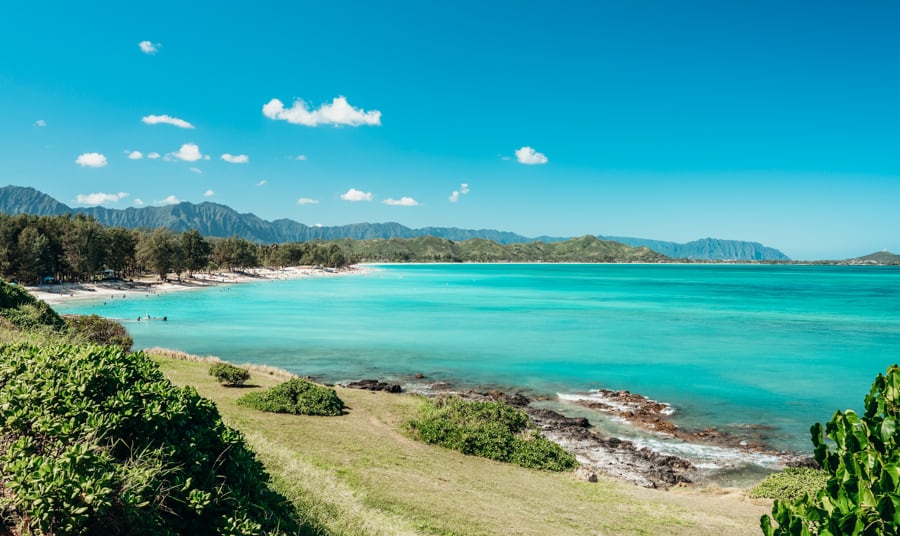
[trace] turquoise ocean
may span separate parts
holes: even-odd
[[[885,267],[730,265],[437,264],[433,265],[373,265],[365,275],[262,282],[126,299],[72,302],[55,307],[61,313],[94,313],[123,320],[138,348],[160,346],[205,355],[216,355],[233,362],[269,364],[331,383],[364,378],[396,379],[411,389],[426,388],[431,381],[448,381],[459,387],[494,387],[550,396],[584,394],[599,388],[631,390],[675,407],[674,421],[686,429],[757,430],[772,448],[810,452],[809,427],[814,422],[826,422],[836,409],[859,408],[875,376],[900,359],[900,269]],[[136,322],[136,317],[149,315],[169,321]],[[416,372],[426,375],[426,380],[412,380]]]

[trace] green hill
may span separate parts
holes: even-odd
[[[645,247],[634,248],[615,242],[603,240],[588,235],[583,237],[552,243],[537,242],[503,245],[483,239],[473,239],[457,242],[431,236],[406,239],[397,238],[360,241],[348,239],[335,241],[350,257],[363,262],[664,262],[670,259]]]
[[[852,264],[890,265],[900,265],[900,255],[889,252],[885,250],[886,251],[877,252],[867,255],[847,260],[847,263]]]

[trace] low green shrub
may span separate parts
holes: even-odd
[[[131,350],[134,341],[121,323],[92,314],[91,315],[68,315],[63,317],[67,327],[77,335],[81,335],[87,342],[102,345],[117,345],[127,352]]]
[[[333,389],[299,378],[295,378],[265,390],[249,393],[237,400],[237,404],[263,411],[278,413],[287,413],[299,415],[334,416],[343,415],[344,404]]]
[[[22,287],[0,280],[0,317],[4,317],[20,329],[32,329],[44,326],[48,326],[59,329],[65,326],[62,318],[46,303],[33,297]]]
[[[573,456],[532,428],[527,414],[503,402],[493,401],[470,401],[452,396],[426,400],[423,405],[418,418],[407,423],[414,435],[423,441],[459,451],[463,453],[516,464],[524,467],[557,471],[564,471],[577,467],[577,462]]]
[[[218,363],[211,366],[209,370],[209,374],[214,377],[222,384],[226,386],[240,386],[250,379],[250,371],[227,363]]]
[[[781,471],[769,475],[750,490],[749,494],[750,498],[766,498],[787,501],[794,501],[804,496],[815,497],[818,491],[822,489],[828,480],[828,475],[821,470],[810,468],[787,468]]]
[[[77,535],[174,534],[297,534],[303,530],[292,506],[269,487],[269,477],[239,432],[224,425],[214,404],[189,387],[177,388],[164,378],[157,366],[143,353],[129,354],[116,346],[40,346],[20,344],[0,347],[0,492],[0,534]]]

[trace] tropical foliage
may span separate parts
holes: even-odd
[[[0,348],[0,507],[0,533],[61,535],[172,534],[296,534],[301,530],[294,511],[281,496],[269,489],[269,478],[240,433],[224,425],[213,403],[200,397],[193,388],[177,388],[164,378],[156,365],[142,353],[129,354],[119,347],[77,346],[38,347],[24,344]]]
[[[299,378],[294,378],[266,390],[249,393],[237,400],[238,404],[263,411],[279,413],[288,413],[298,415],[335,416],[342,415],[345,405],[333,389]]]
[[[765,498],[786,501],[794,501],[806,495],[813,497],[822,489],[828,480],[828,476],[822,470],[806,467],[788,467],[781,471],[772,473],[752,488],[749,494],[750,498]]]
[[[228,363],[218,363],[211,366],[209,370],[209,374],[214,377],[222,384],[228,386],[240,386],[250,379],[250,372],[243,368],[237,367]]]
[[[30,329],[45,326],[52,328],[61,328],[65,322],[45,302],[36,299],[22,288],[16,285],[12,285],[0,279],[0,316],[6,319],[19,328]]]
[[[133,344],[133,340],[124,327],[118,322],[95,315],[66,315],[64,319],[66,326],[72,331],[80,335],[88,342],[100,345],[117,345],[127,352],[131,350]]]
[[[524,467],[557,471],[565,471],[578,466],[574,456],[566,452],[557,444],[547,439],[531,426],[528,416],[523,412],[503,402],[493,401],[471,401],[452,396],[424,401],[418,418],[409,422],[409,426],[414,435],[425,442],[436,444],[471,455],[517,464]]]
[[[824,487],[813,495],[806,495],[795,501],[776,501],[771,516],[762,516],[761,526],[765,535],[816,535],[821,536],[898,534],[900,530],[900,409],[900,367],[893,365],[883,374],[878,375],[865,399],[865,413],[861,416],[851,410],[836,412],[824,428],[818,422],[811,429],[815,458],[828,477]]]
[[[302,264],[339,267],[349,264],[351,259],[338,246],[312,243],[297,243],[262,245],[241,238],[207,239],[194,230],[177,233],[163,227],[146,231],[104,226],[85,214],[60,216],[0,215],[0,276],[27,284],[36,284],[48,281],[64,281],[83,282],[107,275],[122,278],[145,272],[157,273],[162,279],[171,273],[188,274],[211,267],[218,269],[240,269],[259,266],[281,266]]]

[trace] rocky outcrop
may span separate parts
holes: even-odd
[[[392,393],[399,393],[403,391],[399,384],[393,384],[387,383],[374,379],[365,379],[362,380],[351,382],[344,386],[348,388],[376,391],[382,391]]]
[[[579,462],[590,469],[646,487],[665,489],[683,483],[690,483],[698,470],[687,460],[673,456],[663,455],[645,448],[638,448],[632,442],[613,437],[606,437],[591,429],[586,418],[571,418],[554,411],[546,409],[528,407],[525,411],[539,427],[544,435],[575,455]]]

